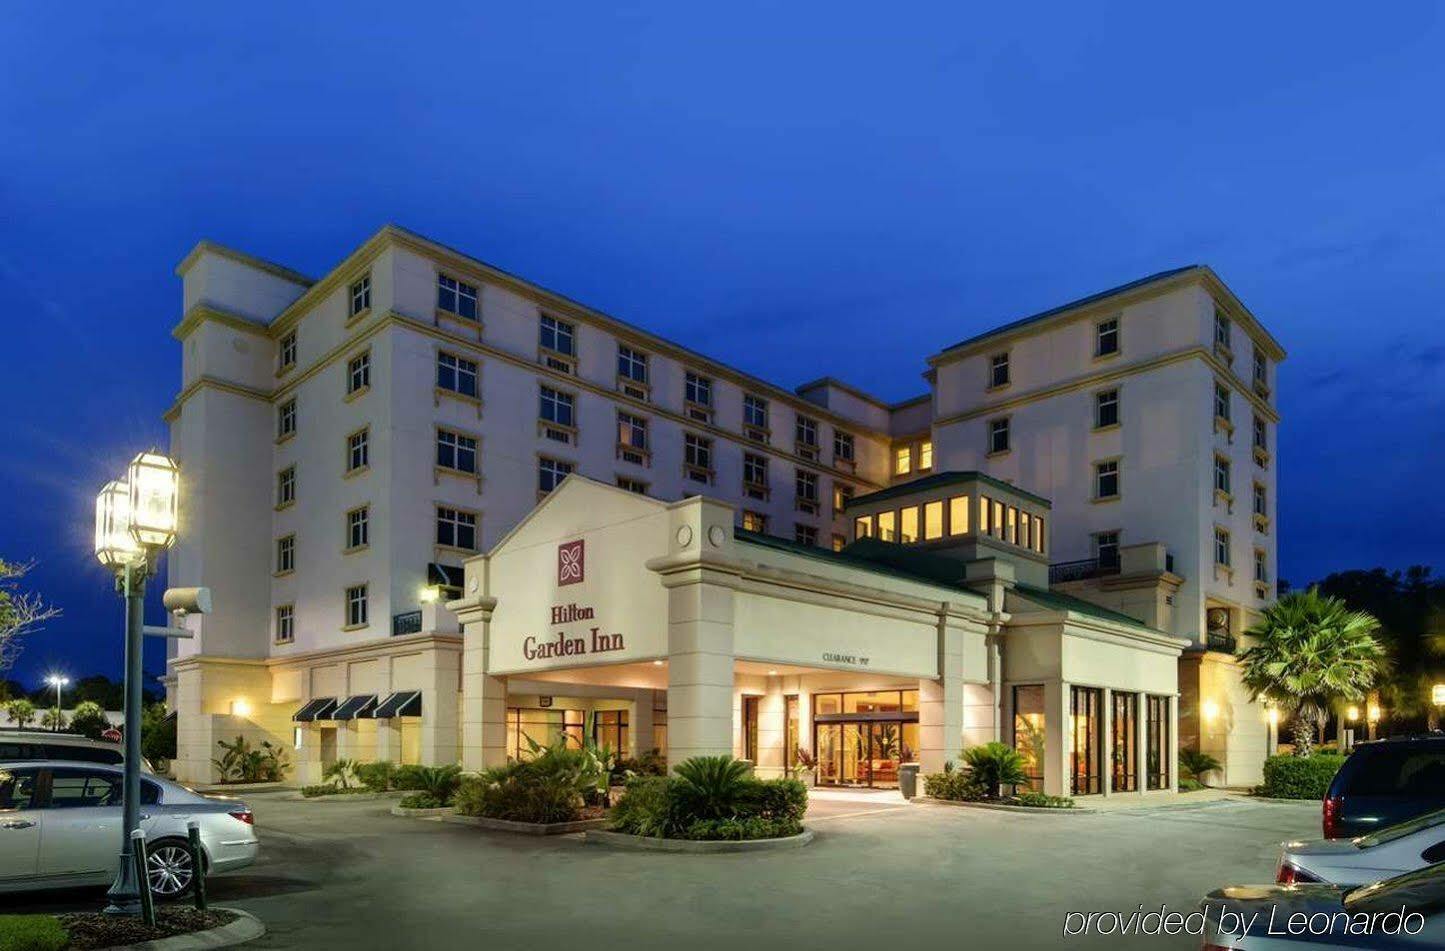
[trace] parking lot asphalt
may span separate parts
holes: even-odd
[[[1224,801],[1083,815],[1033,815],[893,802],[820,802],[808,818],[817,838],[807,848],[771,853],[703,856],[614,852],[572,837],[532,838],[388,814],[389,802],[294,802],[271,793],[249,797],[263,845],[257,865],[210,880],[212,903],[246,909],[266,922],[268,934],[247,948],[374,949],[478,947],[489,949],[612,948],[763,949],[1119,947],[1198,948],[1198,938],[1064,938],[1067,911],[1193,910],[1204,893],[1222,884],[1270,881],[1281,839],[1318,836],[1318,805]],[[3,898],[6,911],[63,911],[95,904],[97,893],[59,892]]]

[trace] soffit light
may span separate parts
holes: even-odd
[[[168,548],[176,537],[179,490],[178,469],[172,460],[157,451],[139,453],[129,466],[127,477],[130,495],[130,533],[138,544],[150,548]]]

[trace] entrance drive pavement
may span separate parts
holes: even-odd
[[[269,934],[246,947],[326,949],[650,949],[757,951],[761,949],[1008,949],[1070,947],[1198,948],[1198,938],[1063,938],[1065,912],[1157,910],[1160,903],[1187,913],[1207,891],[1224,883],[1270,881],[1280,840],[1318,835],[1318,804],[1267,804],[1233,799],[1087,815],[1034,815],[904,803],[895,794],[819,799],[808,820],[818,836],[807,848],[770,853],[699,856],[615,852],[568,837],[537,839],[387,814],[390,801],[309,803],[266,794],[249,796],[263,848],[256,866],[211,879],[212,902],[246,909],[266,922]],[[99,895],[73,892],[4,898],[5,911],[62,910],[99,901]]]

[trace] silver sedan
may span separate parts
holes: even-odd
[[[1307,883],[1325,883],[1348,887],[1366,884],[1445,861],[1445,808],[1363,836],[1350,839],[1334,839],[1284,843],[1276,875],[1279,884]]]
[[[108,885],[115,877],[121,844],[123,770],[119,766],[55,761],[0,763],[0,892],[75,886]],[[244,867],[254,862],[259,848],[251,810],[240,801],[201,795],[177,784],[151,775],[141,777],[141,829],[145,832],[149,856],[148,875],[156,897],[172,898],[185,894],[193,884],[195,870],[186,844],[188,821],[198,821],[206,875]]]

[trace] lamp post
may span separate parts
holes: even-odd
[[[62,700],[61,694],[62,688],[70,683],[67,677],[56,675],[52,675],[47,677],[45,682],[49,685],[54,686],[56,691],[56,696],[54,718],[52,726],[53,732],[58,732],[60,723]]]
[[[123,815],[119,871],[108,893],[110,903],[105,910],[108,914],[140,915],[140,883],[136,877],[131,832],[139,827],[142,678],[142,645],[145,583],[154,572],[159,555],[174,542],[177,524],[178,498],[178,469],[167,456],[151,451],[138,454],[128,467],[126,478],[105,484],[96,501],[95,552],[100,562],[115,574],[117,589],[126,603],[125,646],[125,697]]]
[[[1367,718],[1369,739],[1373,741],[1376,737],[1376,729],[1382,715],[1381,708],[1374,702],[1367,703]]]

